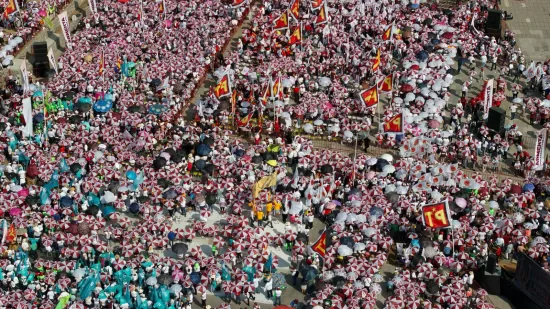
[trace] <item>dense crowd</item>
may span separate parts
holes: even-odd
[[[491,3],[475,0],[451,10],[440,10],[436,5],[365,1],[315,3],[272,1],[252,5],[246,2],[194,1],[132,3],[108,0],[98,1],[99,13],[85,18],[60,60],[59,72],[44,85],[33,80],[26,94],[13,76],[8,82],[11,94],[5,98],[2,119],[2,154],[0,308],[190,308],[195,303],[210,309],[216,295],[225,301],[218,308],[258,307],[261,299],[279,306],[291,285],[305,294],[289,305],[310,308],[374,308],[379,299],[389,308],[492,308],[485,291],[477,286],[474,273],[485,264],[491,252],[506,261],[524,252],[548,270],[548,224],[546,180],[534,174],[533,159],[522,149],[521,132],[513,125],[502,136],[488,130],[480,103],[483,98],[467,92],[492,59],[505,59],[489,70],[516,70],[530,81],[525,88],[536,87],[546,74],[508,66],[524,63],[510,33],[498,42],[479,33]],[[315,147],[314,141],[320,138],[369,147],[370,142],[400,150],[377,157],[359,150],[352,155]],[[522,166],[517,167],[529,177],[524,182],[463,172],[463,168],[498,170],[500,161],[512,154]],[[423,224],[421,206],[443,202],[448,204],[452,229],[431,229]],[[234,91],[217,86],[188,109],[197,90],[209,73]],[[471,70],[471,79],[462,85],[462,98],[453,97],[449,90],[458,71]],[[235,48],[223,54],[230,39],[247,15],[250,20]],[[498,106],[508,85],[503,75],[495,80],[494,104]],[[401,113],[403,131],[385,134],[381,128]],[[32,119],[27,118],[23,100],[31,95]],[[316,235],[318,218],[326,226],[319,242]],[[377,96],[360,96],[377,84]],[[389,265],[396,270],[389,276],[382,268]]]

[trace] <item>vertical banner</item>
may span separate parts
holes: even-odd
[[[484,114],[483,118],[486,119],[488,118],[489,110],[491,108],[493,100],[493,89],[494,79],[491,79],[486,82],[484,89],[483,98],[484,96]]]
[[[47,58],[48,56],[49,62],[51,66],[54,70],[56,74],[58,73],[58,69],[57,64],[55,57],[55,56],[52,49],[50,48],[48,51]]]
[[[448,204],[446,201],[441,203],[433,204],[422,206],[421,210],[422,214],[422,220],[425,226],[433,228],[446,228],[451,227],[451,217]]]
[[[547,141],[547,128],[543,128],[539,133],[536,140],[536,145],[534,157],[534,170],[540,171],[544,168],[545,158],[545,152]]]
[[[30,97],[27,97],[22,100],[23,106],[23,114],[25,121],[26,124],[23,130],[23,135],[24,137],[28,137],[33,135],[33,126],[32,105],[32,101]]]
[[[96,0],[89,0],[89,3],[90,9],[92,13],[93,14],[97,14],[97,5]]]
[[[65,38],[67,47],[70,48],[71,36],[70,30],[70,26],[68,18],[66,11],[62,12],[63,13],[58,14],[58,16],[64,37]]]
[[[23,91],[25,92],[29,90],[28,69],[27,71],[26,60],[27,59],[24,59],[21,64],[20,67],[20,69],[22,77],[22,81]]]

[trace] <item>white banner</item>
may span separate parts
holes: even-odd
[[[93,14],[97,14],[97,5],[96,0],[89,0],[89,3],[90,9],[92,13]]]
[[[28,71],[26,65],[26,59],[25,59],[21,62],[20,69],[22,77],[22,81],[23,91],[25,92],[29,90],[29,86]]]
[[[532,62],[531,63],[527,69],[523,71],[523,74],[526,78],[528,80],[533,79],[531,78],[535,77],[536,72],[535,71],[536,69],[535,64],[536,63]]]
[[[544,168],[545,158],[545,152],[547,141],[547,128],[543,128],[539,133],[536,140],[536,145],[534,157],[534,170],[541,170]]]
[[[33,135],[33,122],[32,109],[33,111],[32,105],[32,101],[30,97],[27,97],[22,100],[23,106],[23,111],[22,113],[24,117],[26,125],[25,126],[23,130],[23,135],[24,137],[28,137]]]
[[[55,57],[55,56],[52,49],[50,48],[47,55],[51,66],[55,71],[56,75],[58,73],[58,69],[57,64]]]
[[[486,119],[488,118],[489,110],[491,108],[493,100],[493,89],[494,79],[490,79],[485,86],[484,93],[484,114],[483,118]]]
[[[66,11],[65,11],[57,15],[61,26],[64,37],[66,41],[66,44],[68,48],[72,48],[70,46],[71,39],[70,26],[68,18]]]

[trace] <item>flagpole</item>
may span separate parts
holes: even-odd
[[[354,183],[356,170],[356,162],[357,152],[358,140],[357,135],[356,133],[355,140],[354,157],[353,165],[352,180],[352,184]]]

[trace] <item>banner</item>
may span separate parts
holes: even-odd
[[[422,206],[421,210],[422,212],[422,220],[424,225],[428,227],[435,228],[446,228],[451,227],[451,218],[448,204],[445,200],[445,202],[434,204]]]
[[[19,9],[18,2],[15,0],[10,0],[7,5],[4,11],[3,17],[6,19],[12,14],[13,14],[19,11]]]
[[[24,138],[25,137],[33,136],[33,126],[32,105],[32,101],[30,97],[27,97],[22,100],[23,105],[23,109],[22,113],[24,117],[25,121],[25,126],[22,133],[23,133]]]
[[[515,285],[534,302],[538,304],[542,308],[550,308],[550,274],[543,269],[537,263],[524,253],[519,253],[517,257],[517,266],[514,281]]]
[[[541,130],[537,136],[536,141],[534,157],[534,170],[540,171],[544,168],[545,158],[545,152],[547,141],[547,128],[545,128]]]
[[[47,55],[48,58],[51,66],[54,70],[57,75],[58,72],[58,68],[54,53],[53,54],[53,50],[50,48]]]
[[[399,113],[384,123],[383,128],[384,133],[404,133],[404,120],[403,113]]]
[[[494,79],[491,79],[486,82],[483,95],[484,101],[483,105],[484,109],[484,114],[483,119],[487,119],[488,117],[490,107],[491,108],[493,100],[493,89]]]
[[[257,198],[262,189],[273,187],[276,185],[277,179],[277,172],[274,172],[274,173],[268,176],[266,176],[257,181],[252,187],[252,192],[253,198]]]
[[[26,65],[26,59],[25,59],[21,62],[20,69],[22,77],[22,81],[23,91],[25,92],[29,90],[29,86],[28,71]]]
[[[318,254],[322,257],[324,258],[326,253],[326,245],[327,231],[325,230],[320,236],[318,240],[311,246],[312,251],[316,252]]]
[[[531,78],[535,77],[536,69],[534,61],[533,63],[532,61],[528,68],[521,73],[526,77],[527,80],[533,79]]]
[[[97,5],[96,0],[89,0],[89,3],[90,9],[92,13],[93,14],[97,14]]]
[[[70,25],[66,11],[59,13],[58,17],[66,43],[67,47],[70,48],[71,36],[70,29]]]

